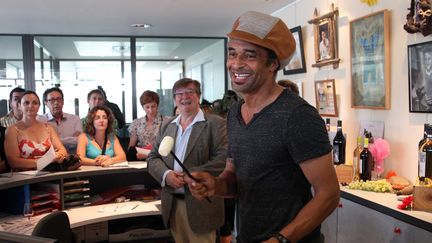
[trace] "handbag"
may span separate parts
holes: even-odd
[[[62,163],[52,162],[43,169],[43,171],[70,171],[77,170],[81,165],[81,161],[78,155],[74,155],[70,154],[71,155],[66,156]]]

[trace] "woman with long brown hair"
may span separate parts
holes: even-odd
[[[86,125],[83,133],[78,137],[77,154],[80,157],[82,164],[87,165],[108,166],[117,163],[122,162],[126,160],[126,156],[118,139],[113,132],[112,125],[114,118],[110,109],[105,106],[94,106],[89,112],[86,119]]]

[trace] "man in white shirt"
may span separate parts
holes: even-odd
[[[58,87],[54,87],[46,90],[43,95],[43,99],[45,104],[49,109],[50,111],[44,114],[40,120],[44,120],[50,124],[55,128],[68,152],[75,155],[77,143],[77,138],[82,132],[82,127],[81,122],[79,117],[75,115],[63,112],[64,98],[62,90]]]
[[[165,223],[170,229],[175,242],[189,242],[212,243],[216,242],[216,231],[224,222],[224,206],[222,198],[211,198],[212,203],[199,201],[192,196],[184,180],[185,173],[171,154],[163,157],[157,152],[162,140],[165,136],[172,136],[175,140],[173,151],[186,168],[191,171],[205,171],[217,176],[225,167],[227,149],[226,130],[225,121],[219,116],[212,114],[204,114],[200,107],[200,98],[201,94],[200,83],[195,80],[185,78],[177,81],[172,88],[175,103],[181,114],[163,122],[160,132],[147,159],[149,172],[162,186],[161,198],[162,204],[162,216]]]

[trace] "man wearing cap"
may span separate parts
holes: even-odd
[[[287,26],[278,18],[256,12],[247,12],[238,18],[229,34],[227,67],[230,73],[232,87],[244,98],[231,108],[227,119],[228,141],[228,159],[224,172],[216,178],[204,172],[192,172],[198,182],[185,178],[192,193],[198,200],[208,196],[237,197],[238,242],[323,242],[323,237],[320,233],[320,224],[337,206],[339,199],[339,188],[334,168],[332,163],[331,150],[324,122],[314,107],[297,95],[278,85],[275,80],[277,72],[288,63],[295,48],[295,41]],[[312,197],[311,185],[315,193]]]

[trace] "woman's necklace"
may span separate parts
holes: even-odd
[[[104,143],[104,139],[101,140],[96,138],[95,136],[94,138],[95,142],[98,144],[100,148],[102,148]]]

